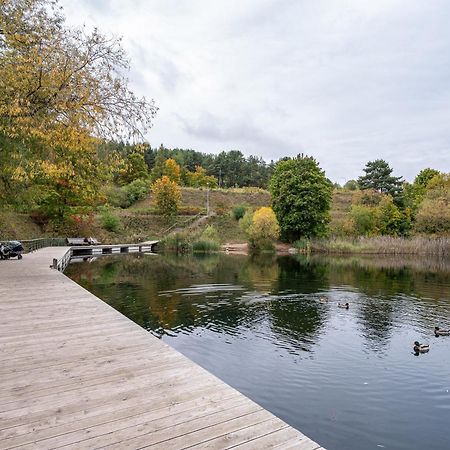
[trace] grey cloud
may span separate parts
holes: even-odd
[[[212,153],[236,147],[246,154],[257,154],[268,160],[304,152],[316,157],[331,179],[341,182],[358,176],[368,159],[385,158],[394,167],[397,174],[411,179],[424,167],[429,166],[445,171],[450,170],[450,56],[450,3],[445,0],[426,2],[422,0],[347,0],[343,2],[328,0],[216,0],[212,2],[197,0],[140,0],[135,2],[118,0],[110,2],[81,0],[76,6],[68,0],[62,0],[69,11],[68,18],[72,24],[82,24],[85,20],[107,33],[122,33],[133,64],[130,78],[137,93],[154,99],[161,109],[148,138],[150,142],[162,142],[169,147],[188,147]]]
[[[180,121],[186,133],[200,139],[204,139],[216,142],[221,142],[222,146],[227,145],[231,148],[243,151],[248,150],[260,150],[256,155],[265,157],[265,159],[278,159],[279,154],[296,154],[303,151],[300,144],[295,145],[285,140],[279,138],[252,123],[250,119],[223,119],[204,111],[195,122],[191,119],[183,118],[177,115],[178,120]]]

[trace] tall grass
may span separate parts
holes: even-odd
[[[158,250],[164,252],[180,254],[187,253],[191,252],[192,246],[190,238],[187,234],[181,233],[175,233],[165,236],[158,244]]]
[[[420,236],[409,238],[382,236],[377,237],[362,237],[354,239],[337,238],[328,240],[322,239],[312,240],[310,244],[311,252],[338,254],[350,254],[354,253],[365,254],[383,254],[387,255],[404,254],[414,254],[444,256],[450,255],[450,237],[424,237]]]
[[[200,239],[198,240],[193,242],[192,247],[194,253],[210,253],[215,252],[220,250],[220,246],[216,241],[204,239]]]

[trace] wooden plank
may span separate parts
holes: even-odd
[[[122,409],[128,411],[134,411],[143,408],[148,411],[150,406],[156,408],[163,408],[190,401],[194,399],[201,404],[217,395],[223,398],[228,398],[228,394],[232,395],[226,385],[222,384],[202,386],[193,387],[187,391],[184,386],[176,387],[170,389],[170,395],[165,396],[163,390],[143,396],[141,391],[137,391],[127,394],[126,398],[122,398],[122,402],[117,402],[115,397],[108,398],[106,401],[90,407],[88,410],[84,409],[72,411],[67,411],[63,414],[46,415],[42,417],[24,422],[0,431],[0,441],[26,434],[34,434],[42,430],[53,429],[71,424],[84,423],[81,429],[94,424],[98,417],[108,417],[111,413],[120,412]],[[51,437],[58,434],[50,430]],[[233,392],[233,396],[239,394]]]
[[[318,445],[150,334],[56,270],[48,268],[52,260],[67,257],[68,247],[42,249],[24,256],[24,260],[0,262],[0,449],[42,449],[60,447],[79,449],[106,448],[130,449],[149,448],[180,449],[185,448],[291,448],[318,449]]]
[[[253,442],[262,436],[272,435],[276,432],[283,431],[289,426],[277,418],[268,418],[268,419],[253,426],[249,425],[239,430],[234,430],[229,433],[223,434],[215,438],[207,440],[199,444],[182,448],[199,450],[224,449],[234,448],[237,446],[244,443]],[[265,445],[258,448],[267,448]],[[253,444],[252,448],[256,448]]]
[[[256,448],[267,449],[278,449],[297,448],[305,442],[311,443],[312,442],[305,436],[298,432],[294,429],[286,425],[285,427],[281,427],[277,430],[268,430],[268,433],[260,433],[262,434],[246,442],[240,443],[234,446],[228,447],[238,450],[252,450]],[[319,448],[318,444],[313,443],[316,447],[313,448]]]

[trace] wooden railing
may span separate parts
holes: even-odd
[[[40,239],[24,240],[20,241],[24,248],[24,252],[27,253],[32,252],[41,248],[47,247],[64,246],[68,245],[65,238],[38,238]]]
[[[52,268],[57,270],[61,272],[65,272],[64,271],[69,264],[73,253],[71,248],[67,250],[67,252],[59,259],[55,258],[53,259]]]

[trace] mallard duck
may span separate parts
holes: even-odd
[[[349,304],[348,302],[344,304],[340,303],[338,303],[338,307],[341,308],[345,309],[349,309]]]
[[[321,297],[319,300],[320,303],[328,303],[328,299],[325,297]]]
[[[434,328],[434,332],[436,336],[449,336],[450,334],[450,330],[442,330],[438,327],[437,326]]]
[[[413,349],[415,353],[424,353],[429,351],[429,345],[427,344],[420,344],[417,340],[416,342],[415,340]]]

